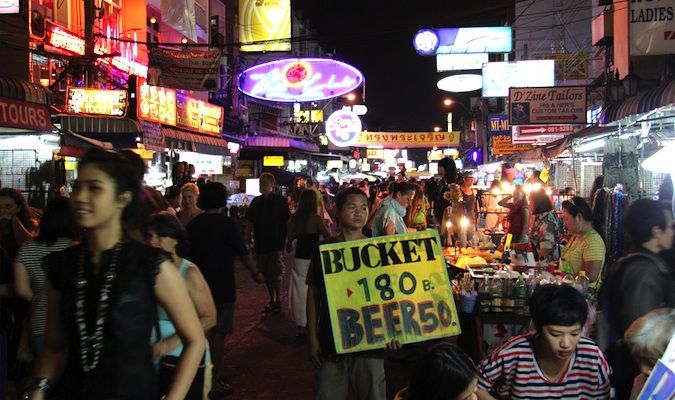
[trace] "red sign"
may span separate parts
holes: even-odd
[[[3,98],[0,98],[0,126],[24,129],[38,131],[50,131],[54,130],[51,120],[49,109],[44,105]]]

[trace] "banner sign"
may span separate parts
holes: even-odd
[[[675,0],[643,1],[638,1],[633,0],[629,1],[630,9],[630,56],[675,54]]]
[[[259,42],[266,42],[241,46],[241,51],[248,52],[283,51],[291,51],[291,42],[286,39],[291,39],[291,0],[285,0],[263,1],[257,0],[239,0],[238,4],[239,16],[238,20],[239,30],[239,38],[242,43]]]
[[[509,120],[511,125],[550,124],[585,124],[587,115],[586,109],[587,95],[585,86],[569,86],[565,87],[523,88],[510,88],[509,93]]]
[[[176,94],[176,126],[185,128],[190,130],[213,135],[220,137],[223,120],[223,108],[219,106],[213,105],[200,100],[195,99],[183,94]]]
[[[511,129],[509,125],[509,119],[507,115],[488,115],[488,122],[487,131],[489,136],[498,135],[507,135],[511,134]]]
[[[448,147],[459,146],[460,140],[460,132],[376,132],[362,131],[358,140],[353,146],[363,147],[374,146],[379,146],[392,149],[397,148],[414,148],[437,147]]]
[[[122,117],[126,115],[127,101],[127,90],[107,90],[76,88],[68,88],[67,93],[67,105],[66,112],[74,114],[106,115],[109,116]]]
[[[15,128],[38,131],[46,131],[50,132],[54,130],[51,120],[50,112],[47,106],[40,104],[31,103],[0,97],[0,127],[8,127]]]
[[[220,83],[220,69],[221,51],[176,50],[164,49],[152,46],[149,51],[148,85],[196,91],[215,91],[219,89]]]
[[[174,90],[156,86],[151,86],[146,83],[139,80],[138,85],[137,113],[139,118],[158,123],[167,125],[176,126],[176,93]]]
[[[519,151],[523,151],[530,150],[534,148],[531,144],[514,144],[512,140],[512,135],[510,134],[508,135],[496,135],[491,138],[492,142],[492,151],[493,155],[500,155],[511,154]]]
[[[165,145],[164,138],[162,131],[162,127],[160,124],[148,121],[140,120],[141,125],[143,134],[142,137],[142,141],[145,148],[149,150],[163,152],[166,147]]]
[[[470,28],[457,28],[423,29],[419,30],[415,35],[413,41],[414,48],[418,54],[426,56],[430,55],[447,54],[486,53],[508,53],[512,51],[512,27],[472,27]]]
[[[322,245],[320,251],[328,304],[337,353],[342,354],[384,348],[387,343],[395,339],[404,344],[461,334],[457,313],[437,230],[427,230],[419,232]]]

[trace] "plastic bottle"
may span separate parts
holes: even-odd
[[[527,295],[528,289],[524,278],[522,274],[520,274],[513,287],[514,299],[514,312],[518,315],[528,315],[529,312],[527,302]]]
[[[514,307],[513,282],[511,277],[511,273],[508,269],[507,271],[499,271],[503,274],[499,275],[502,277],[502,312],[514,312]]]
[[[490,286],[487,275],[485,275],[483,280],[479,282],[478,288],[479,310],[480,313],[491,313],[491,306],[492,302],[490,290]]]
[[[498,276],[496,274],[491,283],[490,289],[492,300],[492,312],[503,312],[502,308],[503,286],[501,278]]]
[[[590,279],[586,276],[586,272],[583,270],[581,270],[575,279],[574,287],[578,289],[580,292],[585,298],[588,294],[588,290],[590,283]]]

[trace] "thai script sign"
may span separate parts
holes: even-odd
[[[634,56],[645,55],[671,54],[675,53],[675,0],[644,1],[642,0],[630,0],[630,55]]]
[[[39,131],[52,131],[54,128],[52,124],[49,109],[44,105],[25,102],[4,98],[0,97],[0,126]]]
[[[296,58],[273,61],[254,66],[246,70],[239,75],[239,90],[249,96],[259,99],[280,102],[301,102],[314,101],[341,96],[360,86],[364,80],[362,73],[354,67],[345,63],[331,59],[311,58]]]
[[[509,120],[511,125],[548,124],[584,124],[586,120],[586,104],[587,98],[585,86],[568,86],[566,87],[534,88],[510,88],[509,93]]]
[[[457,28],[423,29],[419,30],[414,37],[413,41],[413,45],[417,53],[421,55],[480,53],[507,53],[512,51],[512,31],[511,27],[474,27],[470,28]]]
[[[441,147],[449,147],[458,146],[460,142],[460,132],[374,132],[362,131],[355,145],[360,147],[375,146],[380,146],[386,148],[406,148]]]
[[[191,130],[214,135],[220,136],[223,119],[223,108],[219,106],[213,105],[200,100],[195,99],[183,94],[176,94],[176,126],[180,127],[184,127]]]
[[[174,50],[151,47],[149,54],[148,84],[161,87],[198,91],[216,91],[220,85],[220,70],[221,54],[220,50],[210,51],[186,50]]]
[[[139,118],[163,124],[174,126],[176,125],[176,93],[174,90],[156,86],[151,86],[139,79],[138,88],[137,110]]]
[[[280,51],[291,51],[291,41],[283,39],[290,39],[291,35],[291,0],[268,0],[264,1],[256,0],[239,0],[238,6],[239,14],[238,22],[239,28],[239,38],[242,43],[263,42],[259,43],[241,46],[241,50],[245,52]]]
[[[329,244],[320,246],[321,260],[336,351],[340,354],[382,348],[393,339],[404,343],[411,343],[460,334],[461,330],[438,234],[434,229],[420,232]]]
[[[66,112],[76,114],[106,115],[109,116],[122,117],[126,115],[127,101],[127,91],[123,90],[107,90],[76,88],[68,88],[67,93],[67,105]]]

